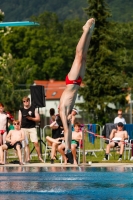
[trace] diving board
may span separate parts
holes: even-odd
[[[15,22],[0,22],[0,27],[4,27],[8,26],[12,27],[23,26],[36,26],[40,25],[40,24],[36,22],[24,21],[19,21]]]

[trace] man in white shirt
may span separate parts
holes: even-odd
[[[122,116],[122,110],[120,108],[118,111],[118,115],[114,120],[114,124],[119,124],[117,123],[122,122],[124,124],[126,124],[126,122],[124,118]]]

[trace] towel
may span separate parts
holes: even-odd
[[[88,133],[88,138],[90,143],[94,144],[95,141],[95,135],[94,134],[96,134],[96,124],[88,124],[88,131],[90,131],[90,133]],[[91,133],[91,132],[93,132]],[[94,133],[94,134],[93,133]]]
[[[133,139],[133,124],[124,124],[124,131],[125,129],[128,133],[129,137],[129,139]]]

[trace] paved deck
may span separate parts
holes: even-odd
[[[125,167],[133,167],[133,163],[92,163],[91,165],[84,163],[86,164],[82,163],[78,166],[87,167],[122,167],[120,166]],[[76,165],[70,164],[65,165],[60,163],[51,164],[49,163],[29,163],[31,164],[26,164],[22,166],[25,167],[77,167]],[[18,167],[16,166],[20,167],[20,165],[18,164],[7,164],[3,165],[0,165],[0,167]]]

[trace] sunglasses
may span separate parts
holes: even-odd
[[[119,114],[117,115],[121,115],[123,114]]]
[[[29,100],[27,100],[22,102],[26,103],[24,102],[29,102]]]
[[[12,125],[19,125],[19,123],[15,123]]]

